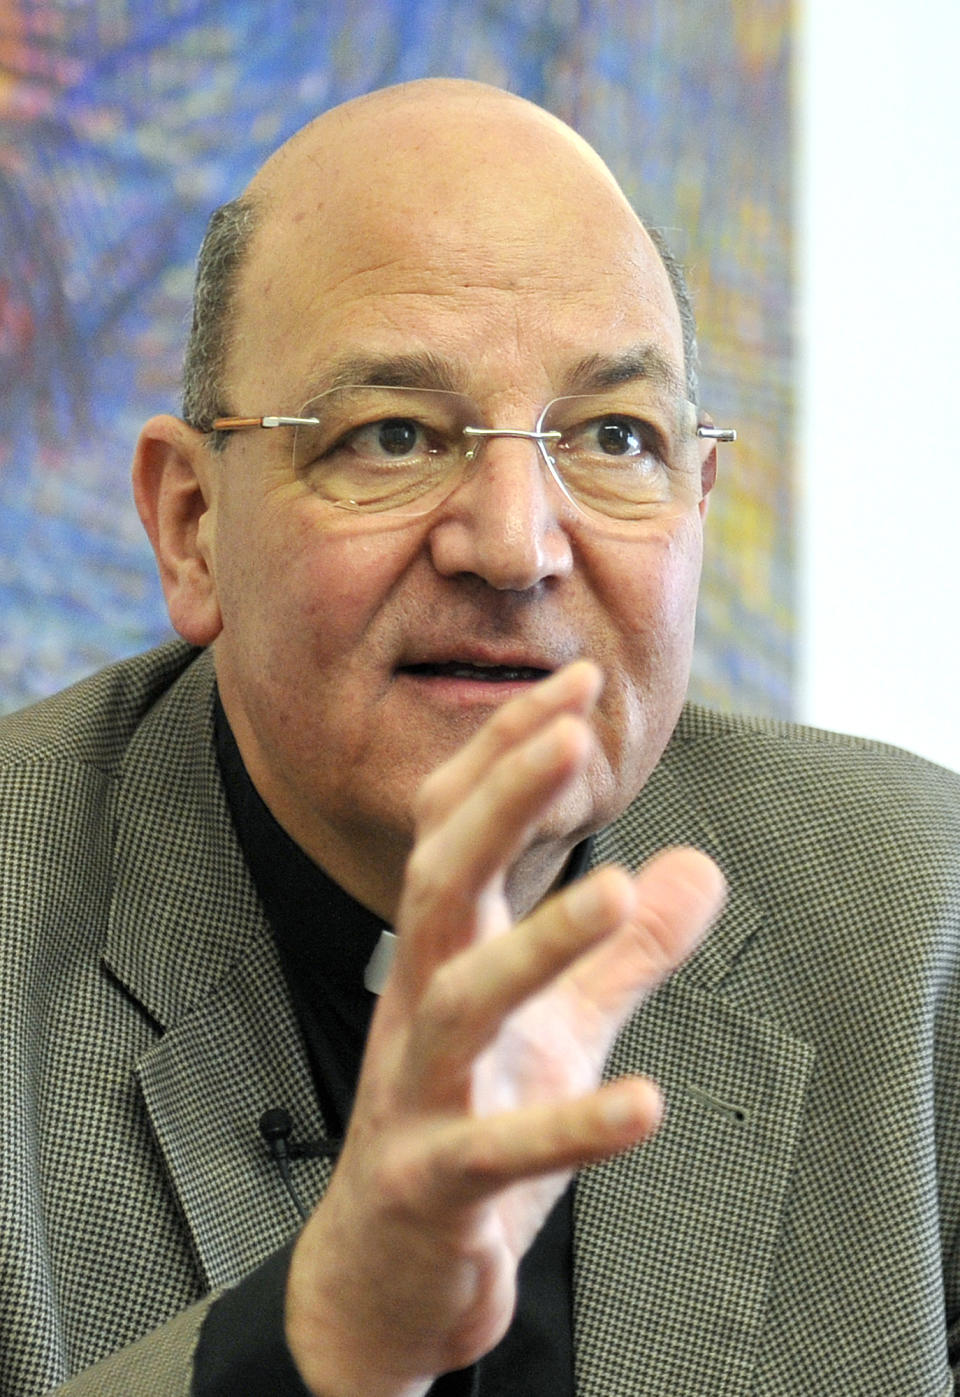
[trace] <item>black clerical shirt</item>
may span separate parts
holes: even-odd
[[[348,1121],[366,1036],[376,999],[363,985],[364,970],[383,930],[383,921],[343,892],[282,830],[259,797],[245,769],[219,700],[216,715],[217,756],[237,834],[273,933],[293,1006],[303,1035],[321,1111],[330,1136],[343,1136]],[[557,1204],[520,1267],[517,1310],[511,1328],[499,1345],[473,1368],[437,1379],[430,1397],[574,1397],[572,1318],[572,1184]],[[306,1392],[287,1351],[283,1335],[284,1293],[292,1242],[213,1305],[201,1331],[194,1367],[192,1397],[229,1397],[241,1390],[250,1397],[300,1397]],[[564,881],[581,875],[590,851],[584,843],[572,854]]]

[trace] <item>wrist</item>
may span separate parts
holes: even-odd
[[[288,1274],[284,1325],[287,1348],[304,1385],[314,1397],[424,1397],[432,1386],[433,1376],[413,1376],[404,1372],[391,1348],[396,1348],[396,1334],[377,1333],[377,1321],[338,1283],[337,1268],[316,1263],[316,1248],[301,1237],[293,1253]]]

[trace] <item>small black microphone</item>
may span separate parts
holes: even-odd
[[[285,1109],[277,1107],[265,1111],[259,1120],[259,1129],[277,1166],[284,1185],[302,1221],[306,1221],[309,1214],[293,1182],[289,1163],[294,1159],[324,1157],[337,1158],[342,1147],[342,1140],[331,1138],[323,1138],[313,1141],[298,1142],[291,1139],[293,1125],[291,1117]]]
[[[282,1108],[271,1108],[262,1115],[259,1122],[260,1131],[277,1166],[282,1181],[301,1220],[305,1222],[310,1215],[293,1182],[290,1170],[290,1162],[291,1156],[289,1142],[293,1127],[290,1115]]]
[[[287,1157],[287,1143],[293,1128],[290,1114],[282,1108],[270,1108],[261,1116],[259,1124],[260,1131],[267,1143],[273,1157]]]

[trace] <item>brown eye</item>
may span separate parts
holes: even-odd
[[[374,420],[350,430],[335,443],[328,454],[332,455],[343,449],[369,460],[386,459],[403,460],[414,457],[418,458],[428,456],[432,450],[430,433],[423,423],[408,417],[391,417]]]
[[[418,425],[409,419],[393,418],[380,422],[377,426],[378,441],[382,450],[389,455],[400,456],[407,454],[416,447],[418,440]]]
[[[597,423],[596,428],[597,445],[604,454],[615,455],[623,455],[643,450],[644,444],[633,423],[628,418],[610,418]]]

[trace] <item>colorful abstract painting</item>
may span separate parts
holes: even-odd
[[[150,413],[175,409],[194,255],[211,208],[235,194],[274,146],[318,111],[370,88],[432,73],[490,80],[539,102],[576,126],[610,163],[646,220],[663,228],[689,271],[701,328],[704,402],[717,420],[738,426],[740,441],[723,451],[720,482],[712,500],[693,692],[711,703],[779,714],[790,712],[793,643],[790,77],[791,11],[783,0],[525,0],[355,0],[348,4],[269,0],[1,0],[0,22],[0,709],[11,709],[170,634],[154,567],[130,499],[129,460],[139,426]]]

